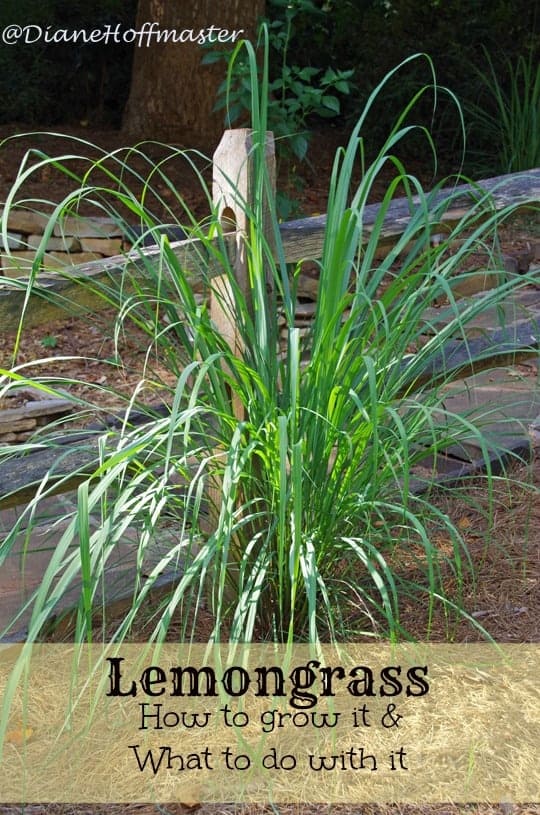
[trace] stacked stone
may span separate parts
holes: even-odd
[[[72,406],[68,399],[54,398],[35,388],[27,387],[13,391],[6,397],[0,399],[0,444],[15,444],[23,442],[30,438],[38,427],[45,426],[55,419],[68,414]]]
[[[102,258],[120,254],[123,247],[123,236],[119,226],[114,220],[104,217],[68,217],[55,224],[52,236],[47,239],[39,271],[44,272],[56,271]],[[0,235],[0,275],[11,278],[28,276],[36,257],[36,250],[41,246],[48,221],[47,215],[37,212],[22,210],[12,210],[9,214],[8,221],[7,244]]]

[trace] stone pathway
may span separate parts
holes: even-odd
[[[532,447],[538,445],[540,438],[540,355],[538,351],[526,353],[522,358],[522,364],[507,364],[503,367],[490,368],[445,386],[447,397],[444,403],[447,411],[469,420],[483,430],[485,449],[473,435],[465,442],[449,449],[445,455],[425,462],[418,470],[419,478],[414,487],[420,493],[434,484],[456,480],[485,469],[485,450],[494,471],[500,470],[507,460],[530,457]],[[537,350],[540,345],[540,287],[527,286],[513,293],[504,304],[487,309],[473,318],[467,326],[467,340],[457,331],[447,359],[467,357],[467,344],[471,347],[486,343],[491,349],[496,345],[504,350],[506,343],[520,345],[522,340]],[[427,335],[443,328],[454,318],[453,310],[449,306],[428,309],[424,316]],[[480,294],[456,301],[460,312],[470,307]]]

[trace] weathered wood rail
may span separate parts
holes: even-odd
[[[31,326],[45,324],[68,314],[82,314],[108,305],[99,294],[100,285],[119,285],[127,270],[144,278],[148,263],[159,256],[160,248],[149,248],[122,256],[89,263],[73,269],[68,276],[38,277],[29,296],[23,280],[0,285],[0,332],[17,330],[24,307],[24,325]],[[23,456],[10,457],[0,467],[0,509],[20,504],[29,500],[44,478],[54,492],[65,492],[73,488],[96,468],[99,432],[78,436],[75,447],[70,447],[74,437],[56,441],[57,446]],[[232,178],[244,201],[250,196],[249,131],[228,131],[215,157],[214,174],[214,197],[224,215],[234,220],[237,230],[226,235],[221,243],[235,269],[240,285],[245,289],[247,280],[243,266],[241,236],[246,227],[242,208],[237,205],[238,195],[228,191]],[[511,204],[517,205],[540,201],[540,168],[530,171],[440,190],[430,198],[430,213],[436,212],[431,229],[435,232],[464,217],[473,201],[488,195],[491,211],[499,210]],[[468,343],[450,342],[436,365],[446,377],[451,370],[460,376],[476,373],[483,365],[510,359],[539,346],[539,328],[536,322],[522,326],[510,337],[504,329],[473,341]],[[280,227],[286,261],[291,263],[322,257],[326,219],[325,215],[284,223]],[[170,247],[193,282],[222,276],[222,267],[200,240],[190,239],[173,243]],[[415,199],[402,198],[392,201],[385,213],[381,238],[390,243],[399,238],[414,215]],[[220,306],[213,305],[214,317],[231,344],[236,347],[234,327]],[[370,232],[380,215],[380,204],[371,204],[364,208],[363,218],[364,240],[368,240]],[[410,378],[404,377],[404,389],[433,375],[433,371],[417,371],[412,364]],[[273,142],[270,141],[267,159],[273,176]]]
[[[127,255],[87,263],[70,270],[69,274],[39,276],[28,299],[24,280],[0,283],[0,331],[8,332],[17,330],[23,308],[26,302],[25,324],[28,327],[43,325],[71,314],[80,314],[105,308],[107,304],[99,292],[99,286],[118,284],[127,272],[139,274],[143,279],[146,274],[146,263],[159,256],[159,248],[147,248]],[[540,168],[529,171],[483,180],[473,185],[465,184],[439,191],[430,200],[431,207],[439,207],[450,199],[451,204],[445,211],[440,223],[432,225],[443,227],[461,219],[474,200],[488,193],[493,210],[500,210],[511,204],[540,202]],[[286,260],[290,263],[320,258],[323,246],[326,216],[322,215],[284,223],[279,226]],[[195,284],[203,278],[210,279],[223,273],[219,263],[198,238],[173,243],[171,248],[185,271]],[[402,235],[412,216],[411,207],[416,199],[399,198],[392,201],[385,215],[381,239],[390,243]],[[369,204],[364,208],[363,225],[366,242],[380,212],[380,204]],[[225,249],[234,264],[237,251],[237,234],[232,232],[224,238]]]

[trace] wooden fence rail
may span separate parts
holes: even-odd
[[[126,272],[144,277],[146,273],[146,263],[159,256],[159,248],[145,248],[124,255],[91,262],[70,268],[68,272],[38,276],[29,299],[24,280],[0,283],[0,332],[16,331],[26,301],[25,326],[30,327],[44,325],[68,315],[76,315],[106,308],[108,303],[99,294],[99,285],[119,285]],[[441,222],[433,224],[434,232],[460,220],[471,206],[470,202],[489,192],[492,210],[500,210],[511,204],[526,204],[540,201],[540,168],[529,171],[484,180],[472,185],[464,184],[439,190],[430,200],[431,207],[438,207],[450,200]],[[284,223],[279,226],[287,263],[321,258],[327,216],[322,215]],[[172,243],[172,249],[182,267],[195,284],[203,278],[208,279],[223,274],[219,262],[209,254],[207,247],[198,238]],[[236,150],[237,160],[235,175],[231,175],[230,166],[223,168],[222,177],[238,183],[244,197],[250,193],[246,174],[249,146],[245,131],[227,131],[224,138],[228,140],[227,149],[217,148],[216,157],[221,161]],[[399,198],[392,201],[384,217],[381,241],[391,244],[402,235],[412,216],[411,208],[418,199]],[[380,203],[365,206],[363,217],[364,240],[367,241],[380,212]],[[234,266],[239,247],[237,232],[232,232],[224,237],[225,248]],[[234,214],[239,218],[239,206]],[[224,195],[221,187],[217,195]],[[231,132],[238,138],[230,139]]]

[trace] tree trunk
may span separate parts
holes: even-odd
[[[152,23],[154,32],[151,38],[142,35],[142,45],[138,47],[136,38],[130,93],[123,120],[123,130],[131,136],[163,140],[184,146],[213,150],[217,144],[224,128],[224,111],[213,112],[218,87],[227,74],[224,61],[209,65],[200,65],[205,49],[197,42],[190,41],[190,37],[197,39],[201,31],[207,36],[212,25],[211,36],[215,40],[225,28],[234,39],[214,47],[234,48],[234,43],[245,37],[254,41],[257,20],[264,12],[264,0],[231,0],[219,4],[206,0],[139,0],[136,25],[137,32],[149,31]],[[163,36],[165,31],[173,32],[185,41],[157,41],[156,32]]]

